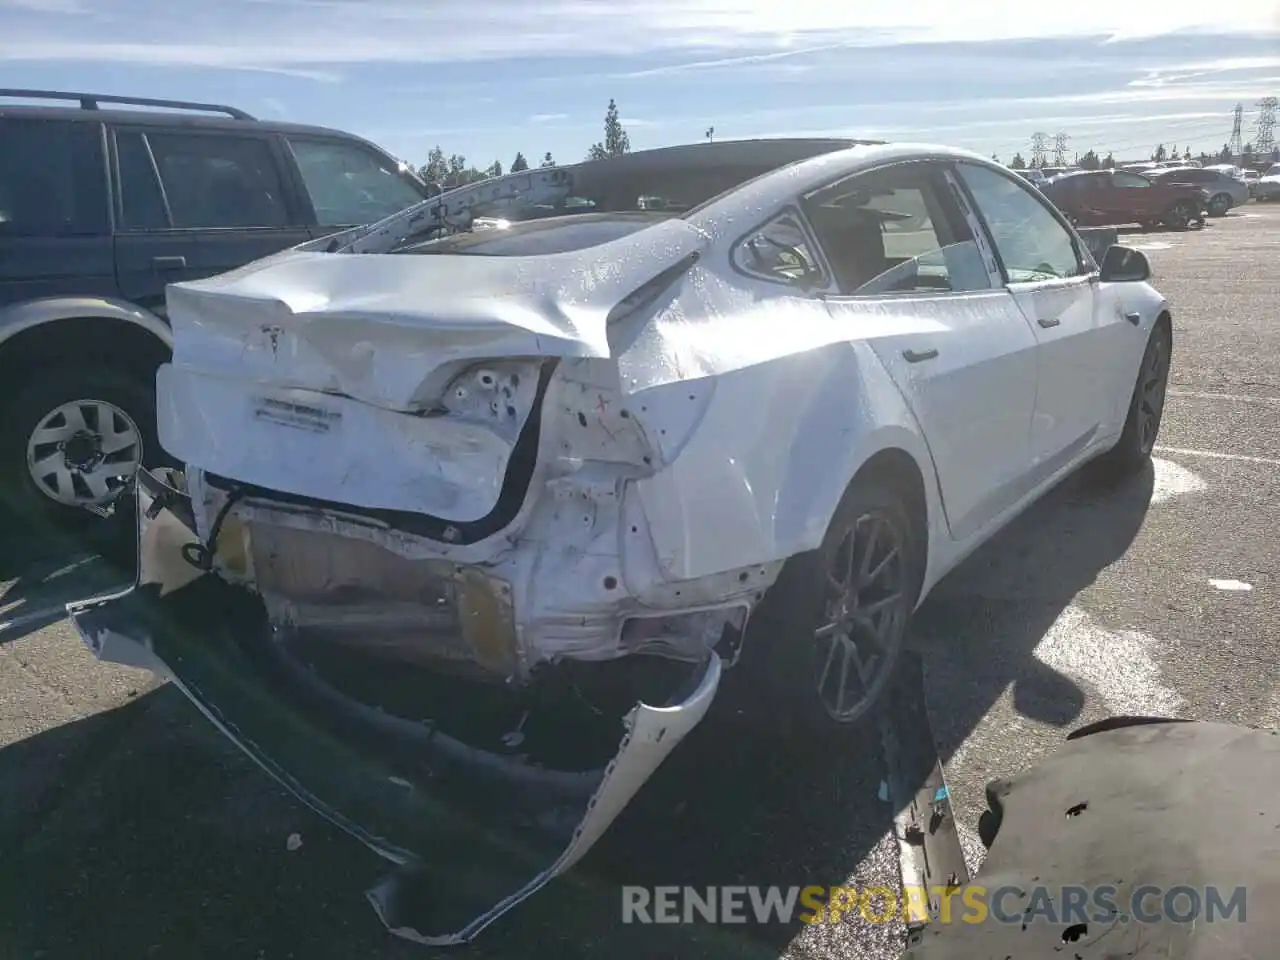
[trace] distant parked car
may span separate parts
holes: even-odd
[[[1161,183],[1183,184],[1198,187],[1206,191],[1208,195],[1207,209],[1210,216],[1223,216],[1234,206],[1244,205],[1250,198],[1249,186],[1243,177],[1232,176],[1221,169],[1185,167],[1154,171],[1148,175]]]
[[[1280,164],[1275,164],[1263,173],[1254,187],[1254,193],[1257,201],[1269,201],[1280,198]]]
[[[1137,223],[1147,229],[1160,225],[1183,229],[1193,222],[1203,222],[1203,212],[1209,197],[1199,188],[1174,182],[1165,182],[1123,170],[1105,170],[1075,173],[1056,178],[1045,187],[1045,195],[1077,226],[1095,226]]]
[[[1014,172],[1023,177],[1039,189],[1044,187],[1048,179],[1043,171],[1039,168],[1026,168],[1024,169],[1015,169]]]
[[[157,465],[160,454],[155,415],[155,370],[170,359],[172,336],[164,303],[167,284],[217,275],[283,249],[354,226],[380,220],[427,197],[427,189],[398,161],[367,141],[341,131],[260,121],[234,107],[174,101],[25,90],[0,90],[0,96],[29,102],[0,104],[0,499],[16,517],[76,521],[106,512],[140,464]]]

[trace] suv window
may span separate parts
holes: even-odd
[[[145,135],[158,169],[173,226],[179,228],[234,228],[287,226],[290,222],[275,158],[269,141],[264,138],[164,132]]]
[[[992,236],[1010,282],[1024,282],[1075,276],[1083,272],[1081,260],[1071,233],[1058,220],[1034,192],[1013,179],[988,168],[962,163],[957,165],[961,176],[971,192]]]
[[[350,142],[290,137],[289,141],[320,226],[347,226],[364,224],[384,219],[424,199],[424,194],[392,163],[364,147]]]
[[[805,210],[843,294],[862,296],[882,296],[895,294],[989,289],[990,282],[982,254],[952,199],[940,169],[928,164],[912,163],[854,176],[820,190],[805,199]]]
[[[107,204],[106,171],[102,151],[102,128],[98,123],[27,119],[0,119],[0,218],[0,235],[48,237],[109,234],[110,226]]]
[[[1147,188],[1151,186],[1151,182],[1147,177],[1133,173],[1121,171],[1116,171],[1112,173],[1113,186],[1120,188]]]

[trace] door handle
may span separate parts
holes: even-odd
[[[1124,317],[1127,321],[1136,326],[1141,323],[1141,314],[1138,312],[1125,312]]]
[[[938,350],[931,348],[919,351],[908,348],[901,351],[904,359],[911,363],[916,363],[936,358],[939,354]]]
[[[1060,325],[1060,319],[1056,318],[1047,318],[1041,317],[1037,319],[1038,324],[1043,328],[1052,328]]]
[[[153,269],[158,271],[165,270],[180,270],[186,268],[186,260],[184,256],[157,256],[152,258],[151,262]]]

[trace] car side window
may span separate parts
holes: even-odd
[[[742,239],[735,248],[733,254],[734,265],[738,270],[756,278],[809,290],[825,285],[825,274],[813,249],[813,245],[795,210],[786,210],[765,223]]]
[[[1145,177],[1140,175],[1122,171],[1116,171],[1112,173],[1113,186],[1121,188],[1147,188],[1151,186],[1151,181]]]
[[[110,233],[105,165],[102,150],[102,127],[99,123],[10,118],[0,119],[0,207],[0,235],[40,237],[99,236]]]
[[[990,279],[983,256],[955,202],[940,167],[926,163],[908,163],[849,177],[805,197],[804,208],[842,293],[852,296],[872,296],[969,291],[990,288]]]
[[[1072,235],[1035,194],[1013,179],[986,167],[962,163],[957,166],[987,225],[1010,282],[1027,282],[1071,277],[1084,273],[1084,267]]]
[[[239,228],[288,226],[290,222],[276,160],[267,138],[162,132],[147,135],[168,203],[173,226],[179,228]]]
[[[146,140],[140,131],[117,131],[116,136],[116,149],[120,185],[121,227],[127,230],[164,229],[170,225],[164,199]]]
[[[424,199],[424,193],[394,164],[357,144],[333,140],[289,137],[289,141],[320,226],[347,226],[360,225],[384,219]]]

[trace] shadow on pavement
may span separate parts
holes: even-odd
[[[1022,715],[1060,728],[1077,720],[1085,704],[1085,693],[1072,681],[1035,658],[1034,651],[1077,595],[1096,580],[1098,573],[1124,555],[1140,530],[1154,491],[1154,471],[1151,465],[1116,488],[1098,483],[1085,472],[1070,479],[1011,524],[937,585],[913,621],[913,638],[925,655],[933,730],[943,761],[949,759],[1008,687],[1013,686],[1015,706]]]
[[[503,918],[469,947],[436,952],[388,937],[362,895],[386,870],[378,859],[295,801],[237,752],[169,686],[117,709],[40,733],[0,751],[0,851],[0,940],[9,955],[47,958],[100,956],[191,957],[556,957],[746,957],[853,955],[882,940],[877,956],[893,955],[901,927],[853,922],[824,930],[800,925],[622,925],[620,885],[864,885],[896,882],[897,848],[888,834],[892,811],[876,797],[882,776],[877,737],[850,738],[847,748],[772,748],[722,699],[695,733],[678,748],[579,868]],[[1098,491],[1082,480],[1068,481],[945,580],[919,614],[915,630],[931,670],[948,678],[930,697],[941,756],[949,757],[1011,683],[1020,711],[1049,723],[1067,725],[1080,713],[1085,696],[1075,684],[1034,660],[1033,649],[1080,590],[1126,551],[1140,527],[1154,488],[1151,469],[1118,491]],[[5,597],[26,603],[50,577],[23,572]],[[293,833],[303,842],[291,852],[285,844]]]

